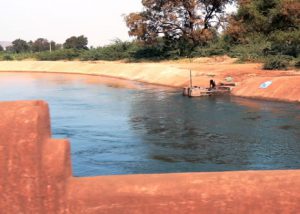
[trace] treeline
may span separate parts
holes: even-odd
[[[239,62],[264,62],[264,69],[285,69],[291,66],[300,67],[300,0],[240,0],[236,1],[230,0],[181,0],[175,1],[143,0],[144,11],[137,13],[131,13],[124,19],[129,29],[129,35],[136,38],[131,42],[116,40],[109,45],[97,48],[87,47],[88,40],[85,36],[73,37],[67,39],[64,44],[57,44],[46,39],[39,39],[29,42],[19,39],[14,41],[5,51],[0,46],[0,60],[19,60],[27,58],[33,58],[39,60],[114,60],[143,61],[147,60],[156,61],[170,59],[178,59],[186,57],[203,57],[221,55],[228,55],[239,59]],[[233,2],[237,4],[237,12],[228,16],[225,12],[225,6]]]
[[[0,59],[5,60],[20,60],[29,58],[33,58],[39,60],[55,60],[72,59],[79,56],[77,52],[84,50],[88,50],[88,39],[83,35],[78,37],[74,36],[67,39],[64,44],[59,44],[53,41],[49,41],[44,38],[39,38],[34,41],[30,41],[28,42],[22,39],[17,39],[12,42],[12,45],[6,47],[5,49],[0,45]]]
[[[32,41],[26,42],[25,40],[19,39],[13,41],[11,46],[6,47],[6,49],[0,46],[0,60],[14,60],[33,59],[45,61],[68,60],[80,60],[85,61],[106,60],[110,61],[121,60],[133,61],[148,60],[155,61],[181,57],[184,55],[170,54],[176,50],[174,49],[167,49],[162,38],[157,44],[148,45],[136,40],[131,42],[127,41],[122,41],[118,39],[114,40],[111,44],[95,48],[87,46],[89,40],[84,36],[80,36],[78,37],[74,36],[66,40],[65,44],[58,44],[53,41],[49,42],[48,39],[40,38],[33,42]]]

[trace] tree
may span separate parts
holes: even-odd
[[[25,41],[21,39],[17,39],[13,41],[12,44],[12,51],[18,53],[27,52],[31,49],[30,48],[26,41]]]
[[[227,34],[232,36],[236,39],[240,39],[243,40],[247,34],[255,33],[259,33],[268,36],[273,33],[280,31],[290,32],[295,31],[300,29],[300,4],[299,0],[251,0],[253,1],[245,0],[239,0],[239,6],[237,14],[235,14],[230,18],[229,25],[227,29]]]
[[[10,46],[8,46],[5,48],[6,52],[14,52],[13,47],[11,44]]]
[[[46,51],[50,49],[50,44],[47,39],[41,38],[39,38],[33,42],[31,48],[32,51],[35,52],[39,52]]]
[[[198,45],[202,44],[213,38],[218,29],[221,27],[225,17],[225,7],[227,4],[232,2],[232,0],[152,0],[142,0],[142,3],[145,9],[141,12],[137,13],[132,13],[124,18],[129,29],[129,35],[135,37],[140,40],[150,43],[156,41],[158,37],[162,37],[167,40],[172,41],[182,40],[186,44],[190,44],[191,49]]]
[[[87,44],[88,46],[88,41],[87,37],[85,37],[82,35],[78,37],[74,36],[71,37],[67,39],[63,45],[64,48],[67,49],[83,49],[87,50],[88,49]]]
[[[0,44],[0,52],[4,51],[4,49]]]
[[[52,50],[59,50],[63,48],[63,45],[61,44],[56,43],[52,41],[51,44]]]
[[[231,39],[235,43],[247,44],[252,42],[254,38],[259,38],[265,44],[270,43],[263,51],[266,56],[270,54],[275,55],[279,54],[297,57],[300,53],[300,1],[298,0],[240,0],[239,5],[238,12],[231,17],[229,23],[226,33]]]

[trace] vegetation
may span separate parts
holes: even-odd
[[[153,43],[160,37],[173,42],[185,42],[185,49],[188,48],[192,50],[197,46],[205,44],[214,37],[215,32],[222,26],[222,17],[225,13],[225,6],[232,1],[230,0],[197,0],[199,1],[191,0],[168,0],[164,1],[158,0],[143,0],[142,3],[145,9],[142,12],[129,14],[125,19],[126,23],[129,28],[129,35],[136,37],[139,40],[149,43]]]
[[[10,61],[15,59],[10,55],[4,55],[0,57],[2,58],[1,59],[6,61]]]
[[[28,52],[30,49],[30,47],[28,43],[24,40],[20,39],[17,39],[12,42],[12,46],[8,47],[7,46],[7,50],[11,52],[18,53]]]
[[[300,57],[296,59],[295,58],[294,66],[298,69],[300,69]]]
[[[287,68],[289,64],[287,60],[282,57],[278,56],[272,56],[274,57],[267,58],[264,63],[263,68],[266,70],[273,70],[278,69],[282,70],[287,69]]]
[[[264,69],[285,69],[291,66],[300,67],[300,0],[198,0],[143,0],[144,11],[136,13],[132,13],[124,18],[129,29],[129,35],[136,39],[131,42],[125,42],[118,40],[106,46],[88,49],[88,39],[84,36],[73,36],[68,38],[62,46],[43,38],[28,42],[20,39],[16,40],[2,52],[0,47],[0,60],[18,60],[28,58],[33,58],[39,60],[124,60],[131,61],[175,59],[186,57],[196,57],[222,55],[227,55],[238,58],[240,62],[250,61],[257,62],[264,62]],[[237,12],[226,16],[225,9],[226,5],[233,2],[237,2]]]
[[[43,38],[39,38],[33,42],[32,41],[28,42],[28,43],[30,47],[31,52],[35,52],[33,53],[39,52],[56,50],[60,49],[60,45],[55,43],[54,41],[49,42],[47,39]]]
[[[64,49],[75,49],[79,50],[84,49],[82,50],[87,50],[88,39],[82,35],[78,37],[74,36],[71,37],[67,39],[63,45]]]
[[[244,49],[249,51],[241,54],[243,60],[263,60],[265,63],[264,69],[281,69],[286,67],[293,59],[298,57],[300,53],[300,2],[297,0],[240,0],[237,13],[233,15],[229,18],[229,24],[224,35],[228,36],[230,43],[239,50],[233,52],[242,53]]]
[[[34,55],[34,57],[38,60],[45,61],[49,61],[66,60],[73,60],[79,58],[82,52],[80,50],[72,49],[60,49],[62,50],[57,50],[50,52],[42,52]]]
[[[130,57],[131,52],[134,52],[135,47],[135,43],[127,42],[123,42],[120,40],[116,40],[110,45],[109,45],[97,48],[94,49],[94,48],[84,52],[81,54],[80,59],[84,61],[89,60],[107,60],[109,61],[118,60],[131,58]]]

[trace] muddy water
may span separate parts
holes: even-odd
[[[50,105],[52,121],[52,130],[54,137],[71,139],[73,170],[75,176],[87,176],[121,174],[149,173],[213,171],[279,169],[300,169],[300,104],[292,104],[250,100],[232,97],[226,97],[191,99],[181,96],[179,91],[171,89],[148,86],[132,82],[122,81],[106,78],[55,74],[51,75],[0,73],[0,100],[41,99],[46,100]]]

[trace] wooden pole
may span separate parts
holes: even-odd
[[[192,70],[190,70],[190,88],[192,88]]]

